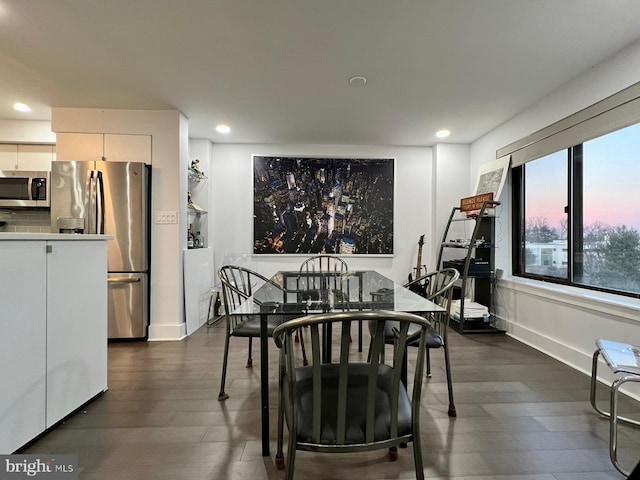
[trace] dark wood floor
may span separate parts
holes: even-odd
[[[227,390],[231,397],[225,402],[217,402],[223,347],[223,324],[203,328],[183,342],[114,343],[109,346],[109,390],[23,451],[27,453],[78,454],[82,480],[133,479],[232,479],[255,480],[283,478],[283,472],[275,470],[272,459],[260,456],[259,362],[251,369],[245,369],[246,341],[233,338]],[[422,416],[422,435],[426,477],[431,479],[502,480],[600,480],[624,478],[611,466],[608,456],[608,423],[590,409],[588,377],[504,335],[461,335],[452,331],[450,340],[458,418],[448,418],[443,358],[440,351],[433,352],[433,377],[425,380]],[[302,452],[297,455],[296,479],[377,479],[414,478],[411,445],[396,462],[388,462],[385,451],[357,454],[330,455]],[[620,440],[622,462],[630,466],[640,458],[640,430],[622,426]],[[275,451],[276,373],[275,346],[271,344],[272,458]],[[627,399],[621,410],[640,412],[638,404]],[[604,388],[598,398],[608,400]]]

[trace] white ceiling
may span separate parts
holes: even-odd
[[[640,0],[0,0],[0,118],[50,119],[51,106],[139,109],[180,109],[189,120],[189,135],[218,142],[402,145],[433,145],[437,129],[448,128],[453,132],[447,142],[470,143],[564,83],[640,39]],[[16,100],[32,105],[33,111],[25,116],[11,109]],[[369,79],[364,87],[350,87],[348,79],[357,74]],[[217,122],[231,125],[232,133],[225,136],[213,131]]]

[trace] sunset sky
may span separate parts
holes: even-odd
[[[640,231],[640,125],[635,125],[614,133],[584,143],[583,149],[584,161],[584,224],[588,225],[597,221],[611,225],[626,225]],[[527,202],[526,206],[527,218],[546,217],[551,227],[557,228],[564,215],[564,207],[567,203],[566,150],[526,164],[527,186]]]

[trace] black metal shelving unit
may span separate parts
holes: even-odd
[[[450,324],[454,329],[461,333],[505,333],[495,326],[495,313],[494,290],[496,278],[495,273],[495,217],[493,213],[500,202],[494,201],[485,201],[477,214],[469,216],[458,207],[453,208],[444,232],[438,255],[437,265],[441,268],[456,268],[459,272],[460,306],[459,319],[452,316]],[[488,307],[489,317],[465,317],[465,303],[467,294],[472,294],[472,301]],[[473,231],[470,238],[458,239],[450,239],[452,227],[456,222],[470,222],[473,226]],[[459,258],[447,259],[443,258],[445,251],[449,253],[459,251],[463,254]]]

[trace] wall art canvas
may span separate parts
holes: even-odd
[[[253,155],[254,226],[254,254],[294,254],[389,255],[393,255],[394,183],[394,158],[354,158],[275,156]]]
[[[493,193],[493,200],[498,201],[504,186],[507,176],[510,164],[511,155],[508,155],[491,162],[481,165],[478,170],[478,174],[474,196],[487,193]]]

